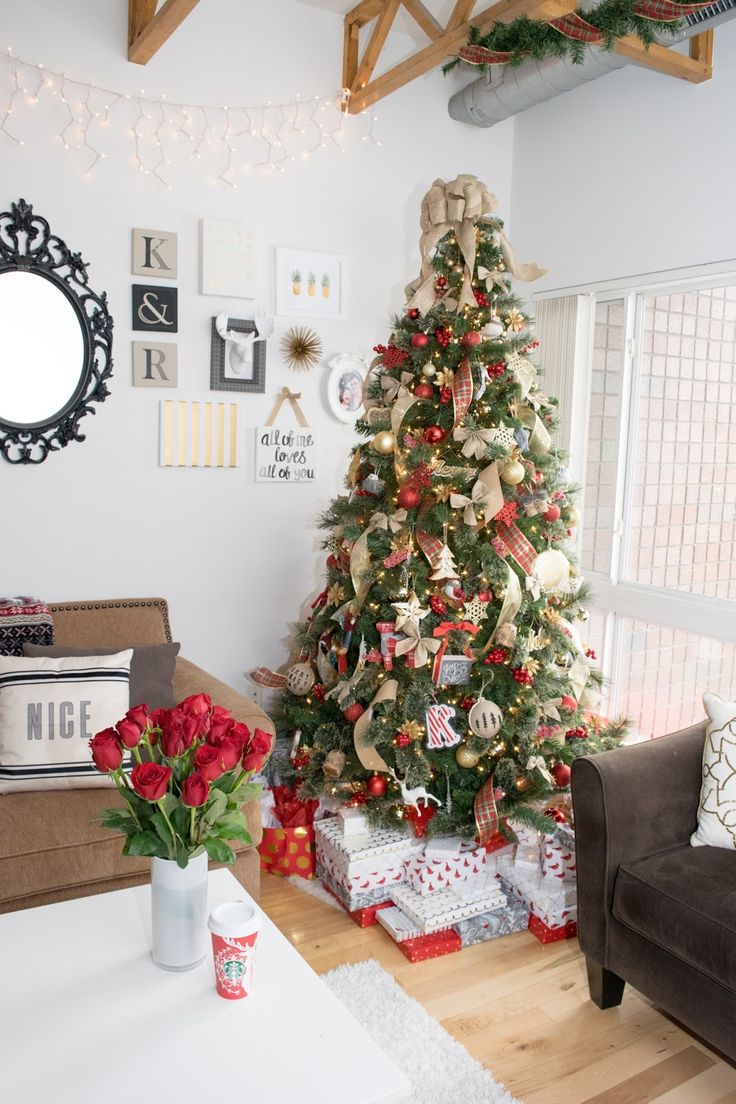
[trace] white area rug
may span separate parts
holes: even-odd
[[[416,1001],[408,996],[388,973],[373,959],[356,964],[340,966],[321,976],[333,993],[411,1081],[415,1091],[406,1104],[519,1104],[463,1046],[449,1035]]]
[[[307,879],[294,875],[285,879],[298,890],[316,898],[324,903],[337,910],[344,913],[342,907],[328,891],[324,887],[318,879]]]

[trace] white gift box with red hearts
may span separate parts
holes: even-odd
[[[577,918],[577,881],[549,879],[539,871],[533,873],[526,869],[512,866],[501,871],[501,883],[504,890],[521,902],[546,925],[551,928],[559,927]]]
[[[345,838],[340,817],[331,817],[314,824],[317,862],[350,895],[379,889],[385,886],[387,900],[389,888],[404,881],[405,875],[404,861],[423,850],[424,842],[390,829],[372,829],[367,837],[363,836],[355,840]]]
[[[406,860],[406,879],[415,891],[423,896],[441,890],[450,889],[460,883],[486,874],[486,854],[485,849],[473,843],[462,843],[459,847],[459,853],[454,856],[419,854]]]
[[[421,895],[407,884],[392,886],[390,894],[391,898],[404,914],[416,923],[423,933],[433,933],[451,926],[464,919],[507,906],[508,901],[498,881],[494,879],[488,886],[480,887],[473,900],[460,900],[450,889],[440,890],[431,894]]]

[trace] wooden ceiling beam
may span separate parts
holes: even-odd
[[[633,35],[628,35],[616,41],[614,51],[644,67],[652,69],[662,74],[686,80],[693,83],[702,83],[712,77],[712,41],[710,46],[711,52],[711,63],[697,55],[702,47],[696,47],[696,56],[691,52],[690,56],[681,54],[670,48],[654,44],[647,47],[639,38]],[[703,37],[714,34],[711,30],[703,33]],[[701,50],[707,54],[707,45],[704,43]]]
[[[451,31],[468,20],[476,4],[476,0],[456,0],[453,10],[450,15],[446,28],[447,31]]]
[[[358,4],[345,15],[345,23],[356,24],[360,27],[365,25],[370,22],[380,14],[384,7],[385,0],[362,0]]]
[[[200,0],[166,0],[160,9],[156,12],[156,0],[129,0],[129,24],[128,61],[138,64],[145,65],[176,30]]]
[[[499,0],[499,2],[486,9],[442,35],[427,46],[364,86],[358,80],[351,85],[352,93],[348,109],[351,114],[356,114],[413,80],[441,64],[446,57],[454,55],[460,47],[466,43],[471,26],[478,27],[483,34],[496,22],[510,22],[522,15],[543,20],[552,20],[575,9],[577,0]],[[371,71],[375,65],[374,59]]]
[[[403,6],[431,41],[436,41],[444,32],[444,28],[431,13],[426,7],[422,0],[402,0]]]
[[[699,62],[706,67],[711,77],[713,69],[714,37],[715,31],[712,29],[704,31],[690,39],[689,46],[689,50],[690,58]]]
[[[354,82],[352,88],[359,89],[364,87],[369,81],[396,16],[401,0],[384,0],[382,10],[378,16],[363,56],[359,63]]]

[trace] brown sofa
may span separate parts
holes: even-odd
[[[626,981],[731,1059],[736,1059],[736,852],[729,849],[690,846],[689,839],[696,826],[706,722],[669,736],[575,761],[571,772],[577,843],[579,942],[586,956],[591,998],[602,1010],[620,1004]]]
[[[123,837],[92,822],[100,809],[120,802],[115,790],[106,788],[25,792],[0,796],[0,913],[137,885],[149,880],[150,859],[122,856]],[[73,647],[124,647],[172,642],[166,601],[160,598],[61,603],[52,605],[56,643]],[[229,709],[238,720],[273,733],[273,727],[268,717],[251,701],[184,658],[177,657],[174,680],[174,701],[178,701],[195,692],[207,692],[215,702]],[[234,844],[237,860],[231,871],[252,896],[259,896],[259,858],[256,848],[261,838],[259,803],[253,802],[244,807],[254,845]]]

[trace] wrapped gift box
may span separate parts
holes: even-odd
[[[461,900],[450,890],[440,890],[428,895],[423,896],[406,884],[393,886],[390,893],[391,898],[419,927],[425,933],[435,933],[456,923],[461,920],[506,906],[507,900],[498,883],[495,879],[490,886],[482,888],[474,900]]]
[[[423,935],[417,938],[404,940],[398,944],[399,949],[412,963],[452,953],[461,949],[462,945],[461,939],[454,930],[450,929],[429,935]]]
[[[539,872],[533,875],[523,870],[513,868],[503,874],[501,885],[506,892],[522,903],[541,921],[550,928],[557,928],[577,918],[576,882],[552,879],[545,877]]]
[[[483,847],[472,843],[457,843],[458,854],[434,854],[430,842],[424,854],[415,855],[406,860],[406,880],[417,893],[424,895],[451,888],[458,883],[486,874],[486,853]]]
[[[575,850],[562,840],[556,832],[554,835],[544,835],[541,846],[541,869],[544,876],[550,878],[576,880],[576,859]]]
[[[258,847],[260,859],[260,867],[262,871],[286,877],[296,875],[310,879],[315,877],[314,830],[311,825],[287,828],[264,827],[262,840]]]
[[[530,916],[529,909],[521,902],[511,897],[506,907],[465,919],[452,926],[460,937],[464,947],[487,941],[502,936],[525,930],[529,927]]]
[[[577,935],[577,921],[574,919],[569,919],[565,923],[555,927],[551,927],[542,922],[538,917],[531,914],[529,920],[529,931],[541,942],[546,944],[574,937]]]
[[[423,934],[418,925],[399,908],[393,905],[383,909],[376,914],[377,921],[388,933],[395,942],[400,943],[407,939],[418,938]]]
[[[398,831],[383,828],[371,830],[368,836],[351,839],[344,836],[340,817],[331,817],[318,822],[315,827],[316,854],[319,865],[352,901],[362,895],[376,891],[373,901],[389,899],[389,887],[404,881],[404,860],[423,851],[423,843]]]
[[[323,884],[351,914],[362,909],[367,909],[390,900],[383,885],[372,890],[366,890],[350,892],[343,887],[318,861],[316,865],[316,874]]]

